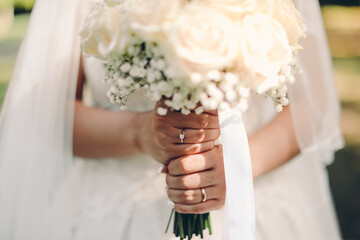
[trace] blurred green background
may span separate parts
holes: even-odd
[[[342,110],[342,126],[346,142],[346,147],[336,153],[336,158],[334,163],[329,168],[330,182],[334,197],[335,204],[344,239],[351,240],[360,240],[360,0],[325,0],[321,1],[323,17],[333,58],[334,71],[338,93],[341,100]],[[35,0],[0,0],[0,109],[10,79],[18,49],[22,39],[25,33],[29,17],[29,13]]]

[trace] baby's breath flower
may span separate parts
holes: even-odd
[[[213,70],[207,73],[207,79],[211,81],[212,80],[217,82],[221,80],[221,75],[220,71],[216,70]]]
[[[120,71],[124,73],[128,73],[130,71],[131,67],[131,65],[127,62],[125,62],[125,63],[121,65],[120,70]]]
[[[167,113],[167,108],[158,107],[157,110],[157,114],[161,116],[165,116]]]
[[[283,110],[283,106],[281,104],[277,104],[276,106],[276,110],[277,112],[281,112]]]

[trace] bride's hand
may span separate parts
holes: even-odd
[[[166,178],[166,182],[168,187],[168,195],[171,201],[175,202],[175,210],[181,213],[204,213],[221,208],[225,202],[225,197],[226,189],[224,168],[222,146],[220,145],[213,149],[204,153],[185,156],[179,158],[171,161],[168,166],[168,173]],[[204,199],[204,193],[205,191],[206,199]]]
[[[156,109],[164,103],[159,102],[153,111],[143,113],[140,119],[141,123],[141,127],[138,138],[138,145],[142,152],[153,157],[156,160],[164,164],[168,164],[170,160],[175,159],[181,156],[202,153],[215,148],[215,141],[220,135],[218,117],[216,112],[206,112],[199,115],[192,113],[188,115],[184,115],[179,112],[169,111],[166,116],[161,116],[156,113]],[[183,144],[178,136],[183,133],[184,130],[184,135]]]

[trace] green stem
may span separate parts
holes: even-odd
[[[167,225],[165,233],[167,233],[171,222],[172,217],[174,213],[174,207],[171,212],[171,214]]]
[[[182,214],[178,214],[179,218],[179,227],[180,239],[183,240],[184,238],[184,232],[183,221],[182,216],[183,218]]]
[[[191,240],[193,232],[192,234],[192,221],[193,217],[192,214],[190,215],[188,215],[187,222],[187,226],[188,240]]]
[[[200,222],[200,235],[202,240],[203,238],[203,228],[204,230],[203,226],[204,228],[203,219],[203,215],[201,214],[199,214],[200,220],[199,218]]]
[[[207,217],[208,221],[209,234],[212,235],[212,231],[211,220],[210,213],[208,213],[208,219]]]

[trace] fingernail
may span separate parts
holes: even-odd
[[[168,165],[164,165],[162,170],[161,173],[168,173],[169,172],[168,169]]]

